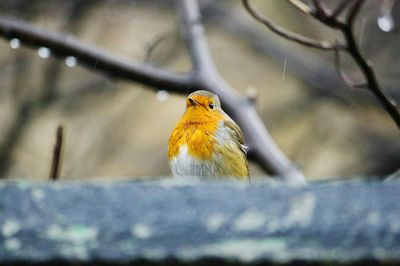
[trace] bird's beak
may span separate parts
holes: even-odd
[[[192,106],[196,106],[200,104],[192,98],[190,97],[188,97],[188,99],[190,102]]]

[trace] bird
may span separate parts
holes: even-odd
[[[173,176],[177,177],[192,176],[200,177],[201,180],[216,179],[250,180],[248,164],[246,156],[248,149],[244,144],[244,137],[240,127],[223,111],[218,95],[205,90],[199,90],[189,94],[186,100],[186,109],[183,115],[171,133],[168,143],[168,159]]]

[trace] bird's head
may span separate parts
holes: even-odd
[[[221,105],[218,96],[208,91],[203,90],[199,90],[190,94],[187,98],[186,102],[186,106],[187,110],[196,109],[202,108],[203,109],[210,111],[217,111],[221,110]]]

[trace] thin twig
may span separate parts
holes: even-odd
[[[348,6],[350,4],[354,1],[352,0],[342,0],[336,8],[332,13],[332,17],[337,19],[340,15]]]
[[[366,81],[365,87],[377,97],[383,107],[400,129],[400,112],[395,102],[380,86],[376,77],[376,75],[372,67],[362,55],[356,42],[353,31],[353,24],[365,0],[350,0],[346,3],[342,2],[340,4],[334,12],[332,12],[323,7],[320,0],[313,0],[314,6],[316,8],[316,12],[307,13],[322,23],[334,29],[340,30],[344,37],[345,43],[344,45],[330,44],[330,49],[323,49],[326,50],[334,50],[336,60],[338,60],[338,50],[341,49],[346,51],[353,59],[355,61],[362,72]],[[281,36],[287,37],[286,32],[278,32],[274,30],[277,26],[271,23],[268,18],[262,16],[252,9],[248,3],[248,0],[242,0],[246,9],[256,20],[261,22],[274,32]],[[338,15],[343,12],[347,7],[349,10],[345,22],[339,20]],[[336,64],[339,68],[338,74],[349,84],[349,80],[340,69],[340,64]],[[306,46],[312,46],[308,43],[298,42],[299,38],[286,38],[288,39]],[[365,86],[363,84],[354,84],[353,87]]]
[[[340,51],[337,49],[334,50],[335,62],[335,69],[339,76],[349,88],[353,89],[360,88],[366,88],[368,84],[364,83],[357,83],[352,80],[343,70],[341,66],[341,62]]]
[[[64,137],[63,127],[64,126],[60,125],[57,127],[56,134],[56,140],[53,151],[53,155],[50,173],[50,179],[54,181],[59,179],[60,175],[62,160],[62,156]]]
[[[367,82],[367,87],[378,99],[383,107],[391,117],[396,124],[400,130],[400,112],[395,101],[381,88],[374,71],[372,67],[366,60],[362,55],[356,42],[353,31],[352,25],[361,7],[364,2],[363,0],[358,0],[354,5],[350,11],[349,15],[347,19],[348,27],[341,29],[345,39],[347,43],[347,51],[351,56],[357,64],[362,72]]]
[[[352,27],[355,19],[358,14],[360,9],[362,6],[364,2],[364,0],[357,0],[354,5],[350,8],[349,13],[347,19],[347,25],[348,27]]]
[[[323,16],[327,16],[327,12],[325,8],[320,0],[313,0],[313,4],[315,8],[317,11],[318,12]]]
[[[252,17],[263,24],[267,27],[272,31],[280,36],[292,41],[306,46],[323,50],[335,50],[335,45],[327,41],[321,41],[312,39],[299,34],[294,33],[287,30],[272,22],[268,17],[264,16],[259,13],[249,4],[249,0],[241,0],[245,8]]]
[[[175,92],[182,93],[186,93],[188,87],[192,82],[191,73],[178,73],[148,65],[126,60],[116,55],[104,51],[98,48],[83,43],[72,37],[61,34],[51,33],[33,26],[29,23],[20,20],[4,18],[0,16],[0,36],[9,39],[16,38],[20,40],[23,45],[27,45],[35,48],[42,47],[48,47],[51,51],[52,55],[63,59],[67,56],[73,56],[77,58],[80,64],[92,69],[95,64],[95,70],[116,77],[145,84],[156,89],[160,87]]]
[[[151,61],[152,55],[156,48],[163,42],[169,38],[171,38],[171,32],[167,32],[163,33],[158,36],[156,36],[156,38],[147,45],[145,53],[144,62],[144,63],[149,64],[151,64]]]
[[[303,1],[297,0],[286,0],[290,3],[295,7],[301,11],[306,14],[310,14],[312,13],[312,9],[307,5],[302,2]]]

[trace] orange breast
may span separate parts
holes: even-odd
[[[176,126],[171,135],[169,140],[168,153],[168,157],[170,160],[176,156],[179,152],[180,147],[183,145],[187,145],[189,155],[190,155],[197,159],[207,159],[211,158],[216,140],[215,139],[215,135],[220,121],[224,118],[221,114],[214,112],[209,112],[200,106],[189,110],[187,110]]]

